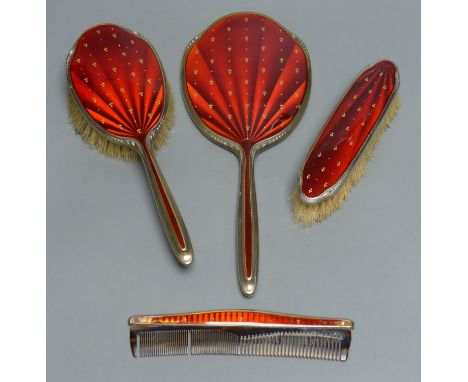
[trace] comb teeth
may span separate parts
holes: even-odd
[[[306,331],[278,331],[269,333],[253,334],[237,334],[226,330],[214,329],[202,329],[182,330],[178,329],[164,330],[156,329],[132,332],[136,347],[134,351],[134,356],[146,357],[180,355],[230,355],[253,356],[289,357],[342,361],[346,360],[347,356],[350,338],[342,333],[326,330]]]
[[[189,332],[186,330],[160,331],[151,331],[149,330],[138,333],[137,338],[137,345],[140,357],[168,356],[177,355],[187,355],[189,347]]]
[[[240,337],[235,334],[226,331],[218,330],[193,330],[191,333],[191,349],[190,353],[194,355],[235,355],[239,354]]]
[[[240,355],[287,357],[308,358],[312,359],[341,360],[341,337],[315,332],[304,333],[300,332],[279,332],[277,333],[262,335],[250,335],[241,337],[241,342]]]

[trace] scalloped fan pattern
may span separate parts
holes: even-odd
[[[149,131],[160,119],[164,106],[165,89],[161,66],[153,49],[144,39],[118,26],[110,24],[96,26],[84,32],[79,39],[69,63],[69,72],[72,86],[82,106],[93,120],[102,128],[115,136],[129,138],[136,138],[146,135]]]
[[[264,16],[253,14],[239,14],[227,16],[215,23],[197,40],[188,53],[185,62],[185,80],[189,97],[195,111],[204,124],[215,133],[232,141],[248,146],[271,137],[280,132],[291,122],[301,106],[306,92],[308,75],[308,63],[303,47],[298,43],[274,21]]]

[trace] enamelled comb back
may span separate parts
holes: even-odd
[[[237,155],[240,162],[240,187],[237,230],[238,275],[242,292],[246,296],[252,296],[255,291],[258,269],[258,227],[253,164],[256,153],[285,138],[294,128],[301,116],[309,94],[311,79],[309,58],[305,47],[299,39],[269,17],[252,13],[238,13],[222,17],[191,41],[185,52],[182,65],[182,90],[188,111],[197,128],[210,140]]]
[[[150,316],[134,316],[129,319],[131,351],[134,357],[145,357],[175,355],[236,355],[259,356],[294,357],[342,361],[347,359],[350,345],[353,322],[349,320],[299,316],[248,310],[224,310],[194,313]]]
[[[312,147],[299,173],[297,189],[292,193],[291,204],[295,219],[304,225],[310,225],[326,218],[339,208],[347,198],[352,188],[364,174],[366,165],[382,135],[396,114],[400,103],[398,94],[399,80],[398,70],[395,64],[386,59],[366,68],[356,79],[334,111]]]
[[[171,247],[178,261],[183,265],[191,264],[193,257],[191,243],[184,223],[166,182],[153,155],[152,148],[160,146],[167,136],[168,89],[163,69],[158,56],[151,44],[140,34],[112,24],[104,24],[95,26],[85,31],[78,39],[68,56],[66,64],[67,80],[72,98],[82,117],[72,116],[77,131],[83,135],[85,141],[107,154],[121,158],[130,159],[136,156],[140,157],[145,167],[163,227]]]

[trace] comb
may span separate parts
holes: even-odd
[[[164,315],[134,316],[129,319],[131,351],[134,357],[145,357],[187,355],[228,355],[253,356],[291,357],[343,361],[347,359],[350,345],[353,322],[349,320],[301,316],[247,310],[223,310],[217,311]]]

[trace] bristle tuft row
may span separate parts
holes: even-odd
[[[69,119],[75,130],[82,138],[84,142],[94,149],[101,153],[110,157],[127,161],[132,160],[138,160],[139,156],[137,152],[130,148],[110,141],[100,134],[95,129],[82,114],[75,102],[72,95],[68,93],[68,103]],[[174,97],[171,89],[168,85],[167,89],[168,105],[167,110],[156,132],[152,135],[151,144],[154,150],[159,150],[167,143],[170,138],[175,119],[174,104]]]
[[[130,148],[111,142],[102,136],[93,128],[82,114],[73,99],[70,93],[68,97],[69,119],[75,130],[82,138],[84,142],[92,148],[105,155],[115,158],[125,160],[137,160],[139,157],[137,153]]]
[[[162,122],[159,126],[156,133],[153,136],[151,142],[153,149],[157,150],[161,150],[167,143],[171,137],[172,129],[175,123],[175,111],[174,98],[172,90],[170,86],[166,86],[167,90],[168,104],[167,109]]]
[[[317,204],[307,204],[301,199],[300,192],[297,186],[292,194],[290,199],[293,216],[296,222],[304,226],[308,226],[321,221],[327,218],[335,211],[340,208],[342,204],[349,196],[353,187],[356,185],[365,173],[367,162],[372,156],[383,134],[390,125],[390,123],[396,115],[400,105],[400,97],[396,95],[385,114],[378,128],[372,136],[360,156],[343,183],[333,196]]]

